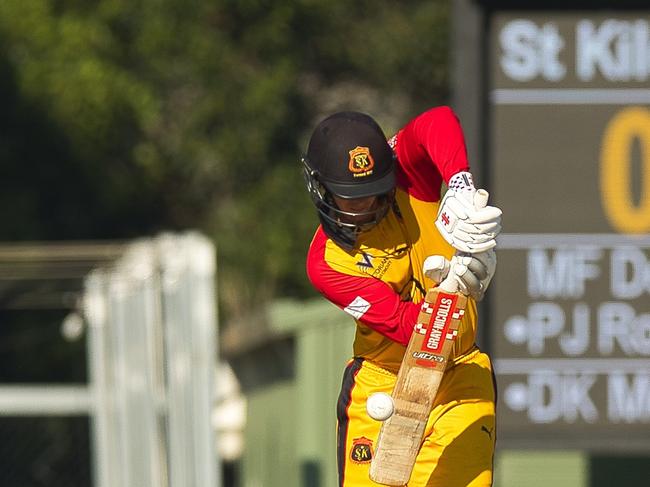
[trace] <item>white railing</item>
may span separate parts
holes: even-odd
[[[195,233],[165,234],[155,238],[139,240],[124,246],[116,257],[104,261],[84,278],[78,312],[83,318],[83,328],[86,332],[88,375],[88,385],[20,384],[0,385],[0,416],[73,416],[86,415],[90,418],[93,471],[93,487],[217,487],[220,483],[220,464],[215,447],[215,430],[212,419],[216,391],[214,374],[217,366],[215,269],[215,248],[207,238]]]

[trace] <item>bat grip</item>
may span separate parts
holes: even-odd
[[[459,288],[458,287],[458,280],[448,275],[439,285],[438,288],[444,291],[449,293],[453,293],[458,292]],[[450,273],[454,271],[450,270]]]
[[[489,197],[489,193],[484,189],[478,189],[474,195],[474,203],[475,207],[479,209],[487,206],[488,199]]]

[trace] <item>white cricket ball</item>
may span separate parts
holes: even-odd
[[[369,396],[366,403],[366,409],[369,416],[375,420],[380,421],[385,421],[394,413],[394,403],[392,398],[389,394],[382,392],[378,393],[375,393]]]

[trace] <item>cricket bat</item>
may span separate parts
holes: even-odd
[[[429,290],[426,295],[400,367],[392,394],[394,405],[394,413],[382,424],[370,470],[370,479],[378,483],[391,486],[404,486],[408,482],[420,448],[431,409],[448,362],[467,302],[467,297],[456,290],[458,286],[450,285],[447,289],[435,288]],[[474,201],[483,208],[487,203],[487,193],[483,190],[479,190]]]
[[[394,412],[382,425],[378,439],[376,449],[370,468],[370,478],[377,483],[392,486],[404,486],[408,481],[420,448],[431,409],[446,367],[467,301],[467,297],[457,292],[451,293],[435,288],[428,291],[422,306],[398,373],[392,396],[394,404]]]

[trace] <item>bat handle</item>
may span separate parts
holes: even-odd
[[[457,280],[449,276],[443,280],[439,285],[439,289],[449,293],[453,293],[458,292],[459,288]],[[450,270],[451,273],[454,270]]]
[[[489,193],[484,189],[478,189],[474,195],[474,203],[475,207],[479,209],[487,206],[488,199],[489,197]]]

